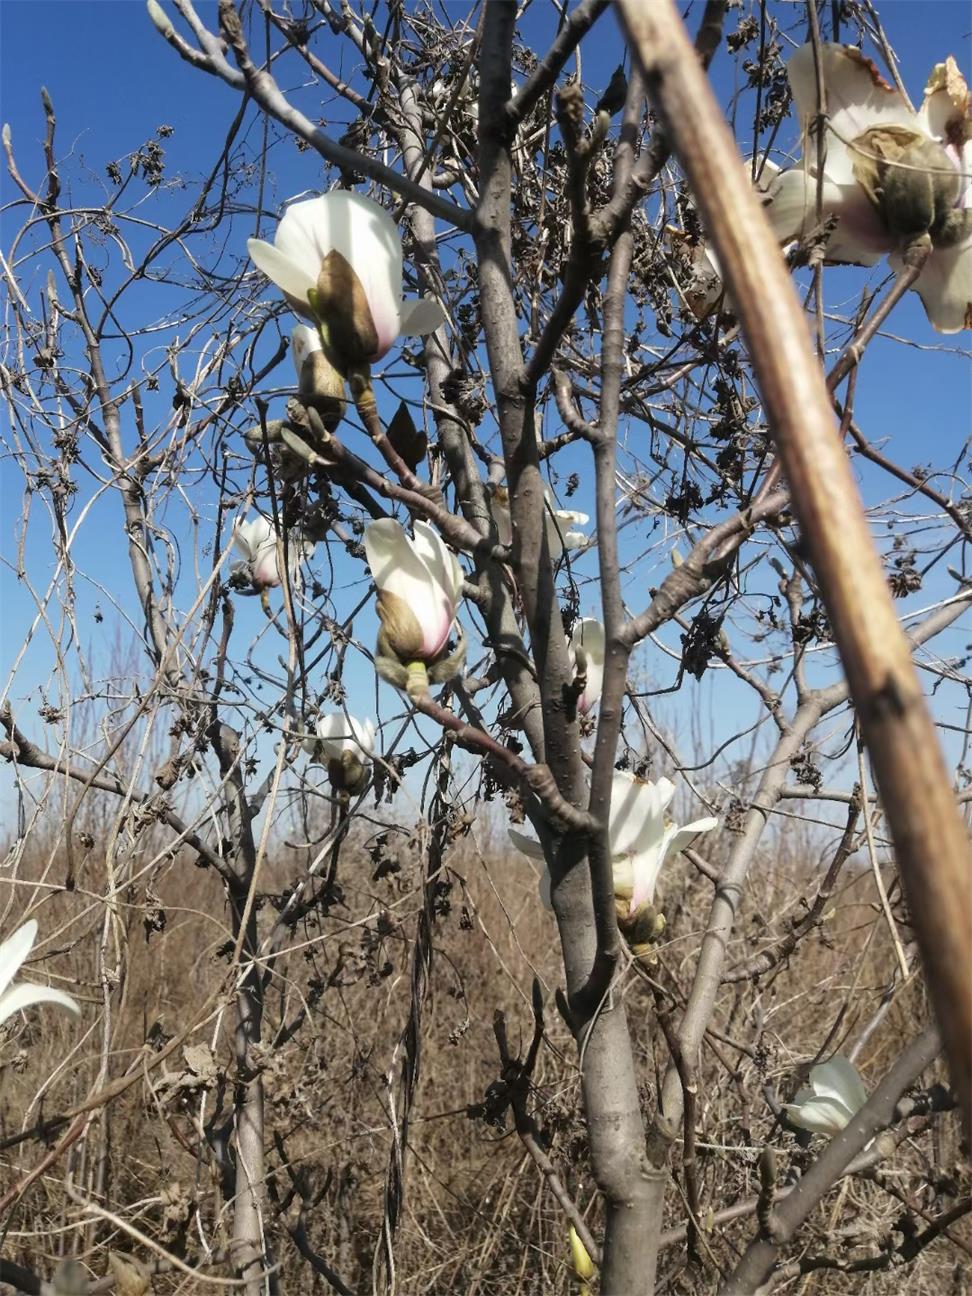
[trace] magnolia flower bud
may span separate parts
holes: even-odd
[[[945,223],[958,199],[961,185],[960,174],[943,149],[935,140],[905,126],[883,125],[866,130],[853,141],[852,161],[854,176],[879,214],[890,235],[906,245],[924,236],[933,236]]]
[[[629,901],[616,898],[615,902],[619,928],[624,938],[636,957],[654,957],[651,947],[656,944],[664,932],[667,924],[664,913],[656,909],[651,902],[644,902],[635,913],[631,913]]]
[[[248,575],[255,589],[262,591],[280,585],[281,575],[278,559],[278,534],[269,520],[259,517],[249,522],[236,522],[233,534],[234,544],[244,556],[244,561],[234,567],[234,571],[240,571]],[[290,535],[288,547],[291,584],[299,584],[301,562],[313,553],[315,545],[305,539],[296,531]]]
[[[423,643],[422,628],[408,603],[402,598],[388,590],[379,590],[377,597],[377,608],[382,627],[379,636],[383,655],[393,656],[404,663],[418,659],[422,653]]]
[[[370,719],[361,722],[353,716],[333,713],[321,715],[316,722],[316,736],[305,739],[302,744],[311,757],[319,760],[326,765],[329,781],[336,792],[356,795],[364,789],[370,776],[375,739],[375,726]]]
[[[387,519],[368,524],[364,539],[367,559],[378,589],[377,607],[381,624],[377,647],[376,668],[383,677],[401,688],[406,687],[409,667],[418,661],[436,669],[429,676],[436,683],[443,678],[440,670],[458,670],[452,659],[443,659],[462,593],[463,573],[458,561],[432,527],[422,521],[414,523],[414,538],[408,537],[398,521]]]
[[[302,401],[317,411],[328,433],[334,431],[341,422],[346,408],[345,393],[345,379],[331,361],[324,347],[317,329],[300,323],[292,332],[292,355],[298,379],[298,390]]]
[[[569,1237],[572,1265],[575,1274],[578,1280],[585,1283],[595,1276],[596,1270],[595,1266],[584,1244],[572,1224],[569,1229]]]
[[[310,303],[341,364],[346,368],[366,364],[379,348],[378,333],[363,285],[352,266],[340,252],[332,250],[323,259],[314,289],[310,292]]]

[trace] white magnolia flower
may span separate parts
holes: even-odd
[[[312,757],[321,751],[326,760],[341,760],[343,753],[349,752],[365,765],[370,767],[374,751],[376,728],[371,718],[361,722],[356,717],[340,713],[329,713],[318,716],[316,723],[317,738],[308,738],[303,741],[303,747]]]
[[[665,819],[665,811],[675,793],[674,785],[665,777],[656,784],[623,771],[616,771],[613,776],[609,831],[615,894],[618,899],[628,902],[629,915],[633,916],[643,905],[652,901],[658,877],[667,858],[685,848],[697,834],[717,828],[718,819],[706,817],[680,828]],[[513,829],[509,829],[510,840],[515,847],[528,857],[543,860],[543,852],[539,842]],[[550,904],[550,877],[545,871],[540,884],[541,896],[545,904]]]
[[[675,786],[665,777],[656,782],[640,779],[627,771],[616,771],[613,778],[609,831],[614,868],[615,895],[629,900],[629,909],[632,916],[643,904],[652,902],[658,877],[667,858],[688,846],[697,834],[715,829],[719,823],[715,817],[706,817],[680,827],[668,820],[665,813],[675,793]]]
[[[434,660],[444,649],[455,621],[457,608],[462,595],[463,571],[456,557],[430,524],[422,521],[414,522],[414,538],[408,537],[400,523],[391,518],[371,522],[365,529],[364,540],[367,561],[379,592],[378,604],[383,630],[389,646],[402,662]]]
[[[972,327],[972,138],[969,90],[952,57],[933,68],[919,112],[912,112],[901,94],[882,79],[874,65],[854,48],[825,43],[819,51],[826,94],[827,130],[822,185],[822,215],[839,218],[824,253],[830,262],[872,265],[889,253],[891,267],[900,272],[907,245],[927,233],[932,249],[915,285],[933,327],[944,334]],[[817,225],[817,144],[808,131],[818,112],[815,64],[811,45],[804,45],[791,56],[787,71],[804,133],[804,157],[798,166],[779,173],[768,186],[764,207],[778,237],[784,242],[805,236]]]
[[[359,315],[353,322],[357,339],[364,343],[364,353],[347,355],[352,362],[376,361],[386,354],[400,335],[432,333],[445,318],[438,304],[428,299],[402,301],[402,245],[392,218],[380,205],[361,195],[337,189],[321,197],[291,204],[280,221],[272,245],[261,240],[248,239],[248,253],[257,266],[283,291],[294,312],[309,320],[316,320],[309,295],[324,292],[322,315],[339,343],[342,321],[334,317],[334,310],[347,316]],[[356,275],[373,328],[355,309],[357,292],[353,284],[344,283],[344,300],[334,301],[343,294],[340,278],[321,283],[321,272],[330,253],[336,252]]]
[[[860,1076],[849,1060],[841,1055],[835,1055],[828,1061],[815,1066],[810,1070],[809,1087],[802,1087],[797,1093],[793,1103],[783,1105],[792,1123],[805,1130],[833,1135],[843,1129],[867,1100],[867,1094]]]
[[[12,985],[13,979],[26,959],[34,943],[37,933],[37,921],[32,919],[25,923],[10,937],[0,945],[0,1025],[16,1012],[41,1003],[54,1003],[76,1014],[80,1013],[80,1006],[70,995],[57,989],[25,982]]]
[[[605,658],[605,638],[603,625],[594,618],[585,618],[575,624],[569,644],[569,658],[572,669],[576,671],[578,648],[583,648],[586,659],[586,671],[587,683],[584,691],[577,699],[577,710],[582,713],[587,713],[596,703],[601,695]]]
[[[277,533],[269,520],[259,517],[249,522],[238,522],[234,527],[233,538],[237,548],[244,556],[246,562],[237,565],[236,570],[245,567],[255,587],[259,589],[274,587],[282,583],[278,562]],[[301,561],[312,554],[315,547],[312,542],[300,540],[299,535],[291,534],[288,546],[291,570],[291,583],[297,583]]]
[[[586,547],[591,538],[582,531],[571,530],[571,526],[585,526],[589,521],[589,515],[582,512],[554,508],[549,490],[545,487],[545,529],[548,549],[552,562],[556,563],[565,551]],[[496,524],[499,543],[508,547],[513,543],[512,522],[507,488],[499,486],[493,489],[490,504],[492,514]]]

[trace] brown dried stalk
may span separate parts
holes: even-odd
[[[972,865],[966,831],[955,805],[939,744],[866,520],[850,467],[836,432],[826,386],[809,344],[806,323],[769,224],[745,178],[736,147],[672,1],[656,0],[650,5],[621,0],[618,8],[636,64],[640,66],[715,244],[748,341],[767,414],[839,648],[883,799],[952,1075],[969,1129],[972,1095]]]

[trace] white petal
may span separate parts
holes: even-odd
[[[798,1104],[785,1104],[784,1108],[793,1124],[808,1131],[833,1135],[843,1129],[851,1117],[841,1103],[828,1098],[814,1098]]]
[[[399,332],[403,335],[427,335],[439,328],[445,321],[445,314],[437,302],[430,298],[407,299],[401,305]]]
[[[609,830],[612,856],[643,853],[661,840],[664,829],[663,812],[674,794],[674,786],[665,778],[656,783],[638,779],[627,771],[615,771],[612,780],[612,794]]]
[[[277,544],[277,538],[271,527],[271,535],[256,546],[251,563],[251,577],[254,584],[259,588],[267,588],[276,586],[280,584],[280,572],[278,563]]]
[[[849,142],[873,125],[894,123],[919,129],[917,119],[898,91],[883,81],[874,64],[854,48],[831,43],[820,46],[820,59],[826,94],[826,107],[829,125],[825,169],[826,176],[839,184],[848,184],[854,180],[850,157],[845,148],[839,148],[839,139]],[[797,49],[788,62],[787,71],[802,126],[805,132],[818,111],[816,75],[813,48],[808,44]],[[816,142],[807,138],[805,146],[807,168],[814,166]]]
[[[615,857],[612,861],[612,868],[613,886],[615,895],[630,901],[632,896],[635,878],[634,871],[633,857],[629,855]]]
[[[317,723],[317,734],[326,755],[333,759],[339,759],[344,751],[349,751],[365,762],[370,763],[374,748],[375,729],[371,721],[360,722],[355,717],[342,714],[329,713],[319,717]]]
[[[2,995],[17,973],[30,952],[36,938],[38,925],[36,919],[30,919],[19,927],[11,936],[0,945],[0,995]]]
[[[294,309],[307,318],[313,317],[308,302],[308,290],[316,286],[316,275],[309,274],[307,270],[273,246],[260,240],[250,239],[247,245],[250,257],[262,272],[285,293]]]
[[[706,817],[676,829],[666,844],[666,857],[675,855],[689,845],[701,833],[713,830],[719,826],[719,819],[712,817]]]
[[[563,531],[567,524],[585,525],[590,521],[589,516],[585,513],[577,511],[559,509],[554,511],[554,515]]]
[[[312,353],[323,351],[323,345],[317,328],[306,324],[298,324],[292,331],[291,353],[298,380],[300,380],[303,364]]]
[[[930,324],[940,333],[949,334],[972,328],[972,235],[952,247],[933,249],[915,285],[926,311]],[[903,258],[898,254],[893,254],[888,262],[899,274],[903,267]]]
[[[515,848],[526,856],[533,859],[544,860],[544,853],[539,841],[526,835],[513,828],[508,828],[509,839]]]
[[[845,1056],[837,1054],[826,1062],[814,1066],[810,1072],[810,1084],[817,1098],[830,1098],[839,1102],[852,1113],[860,1109],[867,1100],[867,1094],[859,1074],[854,1066]]]
[[[65,1008],[77,1015],[81,1012],[78,1003],[68,994],[57,989],[21,982],[8,989],[0,998],[0,1025],[16,1012],[37,1004],[52,1003]]]

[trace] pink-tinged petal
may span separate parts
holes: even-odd
[[[883,79],[874,64],[855,48],[830,43],[820,46],[820,60],[826,92],[826,109],[828,120],[828,136],[825,172],[828,178],[839,184],[850,184],[854,179],[850,157],[845,148],[832,147],[832,140],[848,143],[869,128],[881,124],[898,124],[917,129],[917,119],[899,92]],[[796,50],[786,66],[795,103],[805,135],[818,111],[817,82],[813,48],[809,43]],[[808,168],[814,165],[816,146],[814,141],[808,138],[805,145]]]
[[[416,521],[413,526],[415,551],[426,566],[433,577],[456,607],[461,599],[464,577],[462,569],[455,555],[429,523],[422,521]]]
[[[829,262],[869,265],[874,264],[891,250],[893,242],[858,184],[838,185],[825,178],[822,188],[822,218],[835,214],[839,220],[827,244],[826,258]],[[768,189],[764,209],[780,242],[784,243],[803,237],[816,227],[817,178],[799,167],[781,173]]]
[[[250,239],[247,244],[249,255],[257,266],[287,297],[291,307],[306,319],[313,318],[308,302],[308,291],[316,285],[316,275],[311,276],[306,269],[273,246],[260,240]]]
[[[933,328],[940,333],[949,334],[972,328],[972,235],[952,247],[934,248],[914,286],[920,297]],[[904,268],[901,254],[893,254],[889,259],[889,264],[898,274]]]
[[[0,995],[4,992],[9,985],[27,957],[35,941],[38,927],[37,920],[31,919],[19,927],[15,932],[0,945]]]
[[[587,661],[587,684],[584,691],[577,700],[577,709],[582,713],[587,713],[596,703],[601,695],[603,680],[606,647],[604,629],[601,623],[592,618],[584,618],[576,624],[572,633],[569,648],[569,654],[572,666],[576,667],[576,652],[579,647],[583,647]]]
[[[951,146],[958,151],[965,142],[968,131],[968,119],[972,110],[972,100],[967,83],[954,58],[950,55],[944,62],[935,65],[925,89],[925,97],[918,114],[920,129],[944,146]]]
[[[265,544],[258,549],[251,566],[251,578],[254,585],[258,588],[271,588],[277,586],[281,583],[277,558],[277,550],[276,539]]]
[[[437,302],[428,298],[406,300],[402,303],[399,330],[402,335],[428,335],[440,327],[445,321],[445,314]]]
[[[667,844],[668,830],[657,843],[634,855],[632,860],[633,874],[633,882],[630,903],[630,911],[633,915],[644,904],[653,901],[656,884],[667,855]]]

